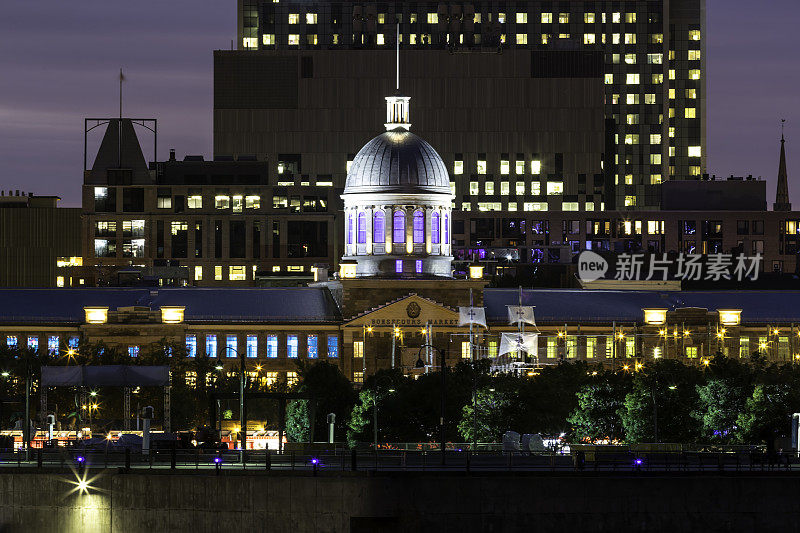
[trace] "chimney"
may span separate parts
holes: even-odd
[[[169,152],[169,161],[173,162],[176,161],[175,150],[176,149],[170,149]]]

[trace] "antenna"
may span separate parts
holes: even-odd
[[[399,71],[400,67],[399,62],[399,54],[400,28],[400,24],[398,20],[396,31],[396,90],[399,91],[399,82],[400,76]]]
[[[787,119],[781,119],[781,140],[784,141],[784,128],[786,120]]]

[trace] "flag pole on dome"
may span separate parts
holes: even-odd
[[[400,70],[399,63],[399,51],[400,45],[399,47],[400,33],[400,24],[398,20],[396,30],[396,90],[399,91],[399,78],[400,80],[399,71]]]

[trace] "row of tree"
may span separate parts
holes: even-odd
[[[488,360],[459,364],[448,370],[444,395],[446,440],[453,442],[498,442],[507,430],[563,437],[571,442],[661,442],[741,444],[773,443],[776,437],[789,435],[791,414],[800,411],[800,366],[769,364],[756,354],[749,360],[715,357],[699,368],[668,359],[657,360],[631,370],[613,370],[583,362],[567,362],[545,367],[531,376],[490,373]],[[327,413],[336,413],[336,439],[354,444],[373,441],[376,423],[379,442],[437,442],[441,436],[442,380],[438,371],[407,378],[398,370],[383,370],[367,378],[361,390],[357,392],[336,365],[322,361],[298,365],[299,382],[291,386],[281,381],[269,383],[262,379],[247,380],[247,391],[302,392],[315,398],[315,410],[306,399],[290,402],[287,413],[287,436],[293,441],[307,441],[312,422],[317,440],[326,434]],[[170,365],[172,373],[172,428],[193,429],[208,424],[211,393],[238,391],[238,373],[220,370],[218,359],[202,356],[187,358],[183,346],[164,343],[147,348],[135,359],[100,344],[82,344],[75,350],[65,350],[51,356],[0,347],[0,396],[13,405],[0,408],[0,425],[7,428],[19,414],[12,401],[24,397],[24,382],[29,361],[35,390],[40,366],[50,364],[121,364]],[[76,390],[61,388],[48,391],[48,403],[70,427],[84,418]],[[94,416],[115,425],[123,418],[122,390],[97,390],[98,411]],[[267,428],[277,429],[278,407],[274,400],[248,401],[249,420],[267,420]],[[132,404],[162,406],[163,390],[153,388],[136,391]],[[225,417],[238,419],[238,401],[222,406]],[[315,412],[313,423],[308,417]]]

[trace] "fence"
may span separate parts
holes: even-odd
[[[353,471],[380,471],[391,472],[414,471],[504,472],[595,472],[618,473],[645,472],[800,472],[800,461],[795,453],[778,453],[766,454],[757,449],[722,452],[687,451],[675,452],[634,452],[627,450],[590,452],[575,450],[570,453],[544,452],[511,452],[456,450],[424,450],[420,451],[398,450],[363,451],[342,449],[321,450],[317,453],[260,451],[181,449],[153,450],[147,455],[132,450],[109,447],[104,450],[58,449],[34,449],[26,460],[24,451],[0,450],[0,468],[70,468],[74,469],[119,468],[135,470],[213,470],[219,473],[230,471],[304,471],[314,473]]]

